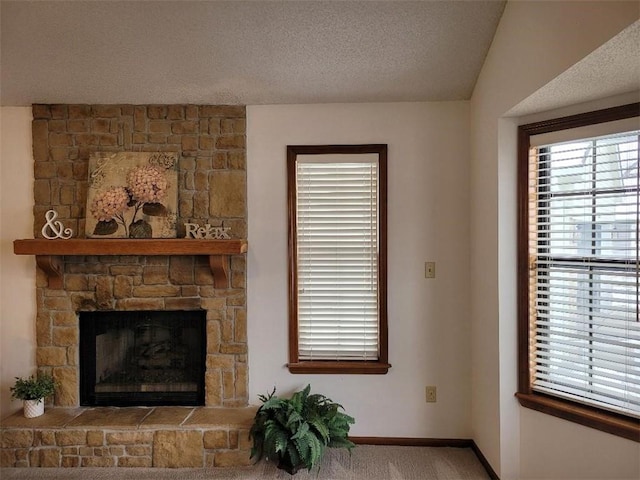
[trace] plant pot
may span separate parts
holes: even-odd
[[[40,416],[44,414],[45,403],[43,398],[37,400],[23,400],[23,413],[26,418],[34,418]]]
[[[280,458],[276,467],[285,471],[291,475],[295,475],[300,469],[304,467],[304,464],[301,463],[296,465],[292,465],[290,459],[286,458]]]

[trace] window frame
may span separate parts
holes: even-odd
[[[600,408],[589,406],[557,396],[534,391],[532,385],[530,350],[532,330],[529,315],[529,260],[528,255],[529,229],[528,186],[530,137],[535,135],[636,117],[640,116],[640,102],[626,105],[522,125],[518,127],[518,164],[517,189],[518,206],[517,245],[518,249],[517,268],[518,376],[518,389],[516,396],[522,406],[621,437],[640,442],[640,419]]]
[[[287,145],[288,244],[289,318],[289,362],[287,366],[292,374],[386,374],[391,366],[388,362],[387,276],[387,144],[364,144],[362,145]],[[378,154],[378,227],[379,231],[378,252],[378,360],[344,360],[340,361],[328,360],[300,360],[298,349],[298,290],[297,267],[296,168],[298,155],[330,155],[333,154]]]

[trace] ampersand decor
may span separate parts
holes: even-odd
[[[48,210],[45,215],[46,223],[43,227],[41,232],[44,237],[48,239],[54,239],[58,238],[65,239],[69,239],[73,234],[72,228],[64,228],[62,222],[55,220],[58,216],[57,212],[53,210]],[[47,233],[51,231],[51,234]]]

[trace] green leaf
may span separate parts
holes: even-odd
[[[145,203],[143,206],[143,213],[150,216],[166,216],[168,212],[167,208],[163,204],[159,203]]]
[[[152,238],[152,228],[150,224],[144,220],[140,219],[132,223],[129,227],[129,238]]]
[[[113,219],[108,221],[100,221],[96,223],[93,234],[96,235],[107,235],[115,233],[118,229],[118,223]]]

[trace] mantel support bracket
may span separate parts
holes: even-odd
[[[48,286],[52,289],[63,289],[63,264],[62,260],[59,256],[51,255],[36,255],[36,264],[46,275],[48,279]]]
[[[209,255],[209,265],[211,269],[213,275],[214,285],[215,288],[228,288],[229,283],[228,278],[228,269],[229,261],[227,255]]]

